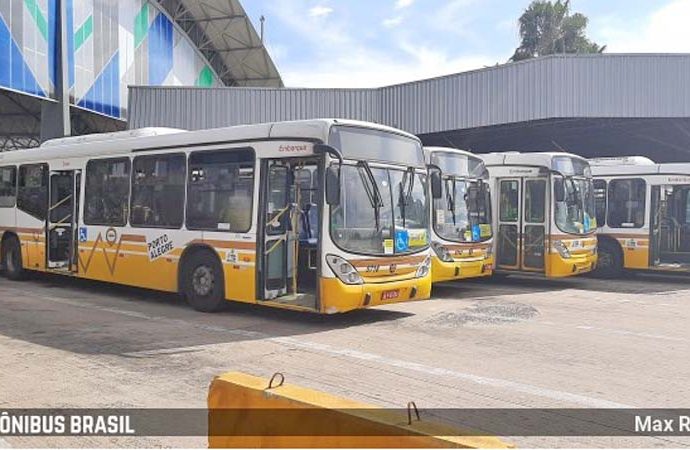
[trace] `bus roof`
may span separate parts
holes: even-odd
[[[186,131],[181,129],[160,127],[156,128],[150,127],[116,132],[92,134],[60,138],[49,140],[41,144],[40,148],[63,146],[79,144],[89,144],[106,141],[111,142],[115,140],[129,139],[179,133]]]
[[[234,142],[251,141],[267,139],[289,139],[298,140],[302,139],[327,142],[329,137],[330,130],[333,125],[354,126],[395,133],[419,141],[416,136],[397,129],[369,122],[337,119],[315,119],[269,123],[190,131],[167,128],[149,128],[112,133],[107,133],[58,139],[46,142],[42,147],[0,153],[0,164],[17,163],[58,159],[114,155],[137,151],[145,151],[149,149],[172,149],[200,145],[210,145]]]
[[[497,152],[480,155],[487,166],[519,166],[544,167],[551,168],[553,159],[557,157],[568,157],[586,162],[588,161],[579,155],[563,152],[516,152]]]
[[[592,167],[601,166],[622,166],[620,165],[629,166],[644,166],[655,165],[656,163],[649,158],[642,156],[627,156],[623,157],[605,157],[588,159]]]

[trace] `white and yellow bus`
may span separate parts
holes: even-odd
[[[430,223],[431,227],[431,245],[434,252],[432,256],[432,282],[491,276],[493,268],[493,237],[491,221],[491,197],[487,170],[482,159],[472,153],[456,149],[440,147],[424,147],[429,169],[432,202]]]
[[[563,277],[590,272],[596,266],[597,252],[596,224],[591,170],[586,159],[567,153],[529,153],[508,152],[481,155],[489,172],[493,195],[496,260],[496,271],[504,273],[528,273],[541,274],[547,277]]]
[[[657,164],[645,157],[621,157],[617,158],[604,158],[589,160],[593,170],[596,201],[597,222],[599,227],[599,264],[596,272],[603,277],[613,277],[621,275],[624,270],[639,270],[681,272],[690,272],[690,163]]]
[[[431,285],[426,164],[420,140],[411,134],[373,124],[335,120],[314,120],[253,125],[191,132],[169,129],[147,129],[53,140],[35,149],[0,153],[0,224],[2,264],[7,277],[18,280],[27,271],[41,271],[183,294],[194,309],[215,312],[228,300],[323,313],[334,313],[389,303],[429,298]]]

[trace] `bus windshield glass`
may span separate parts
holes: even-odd
[[[331,235],[335,244],[345,251],[369,255],[387,255],[413,253],[428,247],[428,224],[427,175],[413,169],[369,167],[366,163],[343,165],[341,169],[341,199],[339,205],[331,208]]]
[[[555,178],[555,221],[558,228],[564,233],[581,235],[588,234],[596,229],[597,225],[596,223],[594,199],[594,191],[591,179],[559,176]]]
[[[491,205],[490,194],[487,183],[477,180],[468,180],[451,176],[443,178],[441,198],[434,199],[434,229],[438,236],[449,241],[460,242],[481,242],[492,238],[491,215]]]
[[[430,163],[442,169],[443,173],[449,175],[454,175],[459,177],[474,178],[480,178],[484,175],[485,167],[484,162],[480,158],[472,157],[466,155],[447,152],[436,151],[431,154]]]
[[[421,144],[415,139],[389,132],[371,129],[348,126],[334,126],[330,134],[330,145],[340,150],[344,158],[357,160],[387,162],[398,164],[402,161],[407,165],[420,168],[425,168],[425,162]]]

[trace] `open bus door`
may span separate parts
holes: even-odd
[[[660,249],[661,251],[661,240],[662,236],[661,229],[661,186],[651,186],[650,222],[649,260],[650,267],[658,266],[661,262]]]
[[[311,159],[277,159],[262,161],[262,191],[260,205],[261,217],[259,242],[259,286],[260,300],[278,302],[313,309],[317,308],[318,253],[321,210],[315,202],[319,200],[318,173],[318,161]]]
[[[78,227],[79,205],[79,197],[81,181],[81,170],[71,170],[69,171],[51,171],[49,186],[49,206],[47,218],[46,236],[47,254],[47,269],[52,270],[63,270],[77,272],[77,242],[76,235]]]

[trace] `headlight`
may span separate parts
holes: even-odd
[[[453,262],[454,258],[453,257],[446,247],[437,242],[432,242],[431,246],[437,255],[442,261],[447,262]]]
[[[485,255],[485,259],[488,259],[492,257],[494,252],[493,243],[492,243],[487,247]]]
[[[569,259],[571,256],[569,249],[567,247],[562,241],[559,240],[554,242],[554,246],[562,258],[567,259]]]
[[[422,278],[426,276],[430,273],[431,265],[431,258],[432,257],[428,256],[427,257],[424,261],[418,268],[416,273],[416,277],[418,278]]]
[[[338,278],[344,283],[350,285],[359,285],[363,284],[363,280],[355,268],[347,261],[339,256],[331,255],[327,255],[326,260],[328,265]]]

